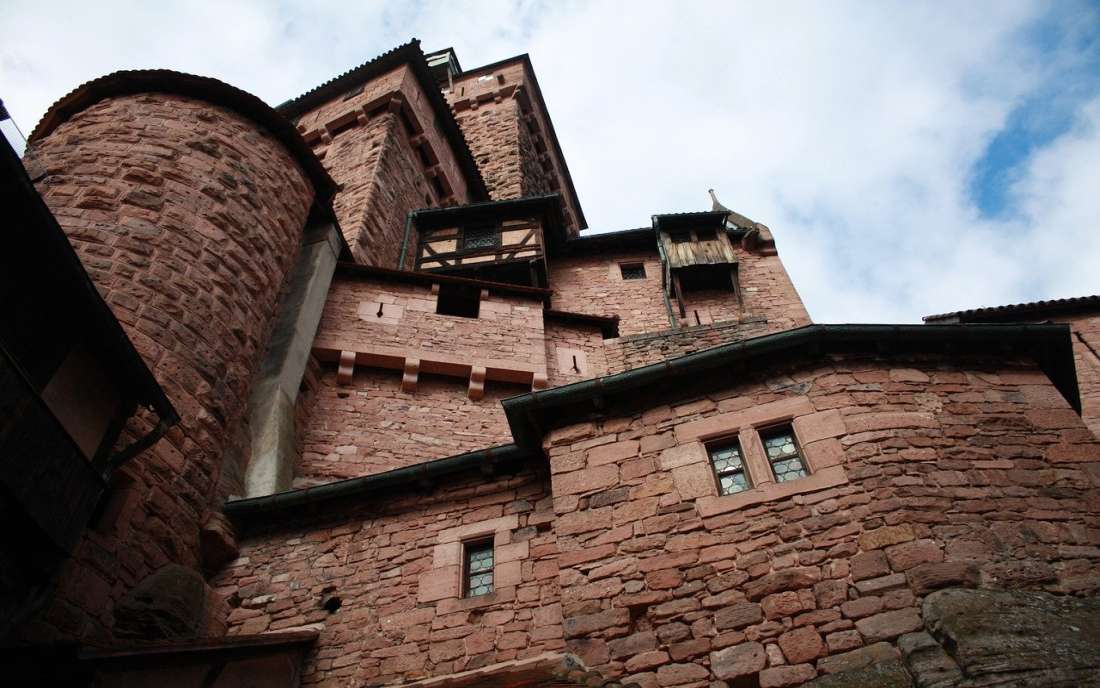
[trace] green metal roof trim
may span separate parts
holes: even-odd
[[[867,352],[883,356],[910,353],[975,354],[999,357],[1021,355],[1036,361],[1075,410],[1081,410],[1069,328],[1064,325],[813,325],[724,345],[625,372],[504,399],[503,404],[516,445],[537,449],[544,434],[551,429],[612,414],[627,414],[657,404],[664,404],[744,382],[745,376],[786,359],[817,357],[830,352]]]
[[[442,132],[449,142],[469,185],[471,196],[477,200],[488,199],[489,195],[483,178],[467,142],[439,88],[431,74],[418,40],[414,39],[321,84],[297,97],[278,105],[275,109],[286,118],[293,119],[307,111],[342,95],[351,89],[403,64],[410,65],[433,109]]]
[[[224,506],[224,512],[238,528],[246,531],[276,525],[268,519],[272,516],[291,514],[300,515],[327,514],[332,504],[348,500],[361,504],[363,497],[418,484],[432,484],[439,479],[473,471],[489,473],[515,466],[541,455],[541,451],[536,454],[526,449],[509,444],[430,461],[381,473],[263,496],[228,501]]]
[[[548,300],[553,294],[551,289],[436,273],[422,271],[400,270],[345,261],[339,261],[336,268],[337,273],[343,276],[369,278],[391,281],[430,285],[434,283],[443,283],[456,284],[482,288],[497,292],[525,296],[542,301]]]

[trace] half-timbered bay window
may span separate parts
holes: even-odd
[[[725,495],[734,494],[751,488],[752,484],[744,464],[744,460],[739,442],[734,439],[714,444],[708,448],[710,459],[718,484],[720,494]]]
[[[761,437],[769,463],[777,482],[783,482],[803,477],[808,474],[806,464],[792,429],[790,425],[786,425],[767,430],[761,431]]]
[[[493,540],[485,540],[464,544],[464,597],[475,597],[491,593],[494,589],[494,577],[493,573],[494,561]]]

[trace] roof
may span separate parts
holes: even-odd
[[[549,430],[601,416],[631,413],[654,405],[687,398],[740,383],[747,375],[784,360],[820,356],[827,353],[865,352],[881,356],[893,353],[973,353],[997,357],[1022,356],[1035,360],[1074,409],[1081,410],[1069,328],[1064,325],[981,325],[812,325],[726,344],[628,371],[505,399],[503,403],[515,444],[522,447],[539,448],[542,436]]]
[[[430,71],[419,41],[415,38],[406,43],[392,49],[277,106],[276,110],[286,118],[294,118],[322,104],[340,96],[357,86],[405,64],[410,66],[436,115],[438,125],[449,143],[461,169],[467,180],[471,195],[477,200],[490,198],[485,183],[466,140]]]
[[[638,411],[656,404],[665,404],[742,383],[745,377],[773,365],[793,359],[819,358],[831,353],[864,353],[881,357],[896,354],[986,355],[999,358],[1024,356],[1036,362],[1074,409],[1081,412],[1069,327],[1063,325],[813,325],[731,343],[616,374],[508,398],[502,401],[514,443],[419,464],[377,474],[267,496],[229,501],[224,510],[237,526],[279,527],[278,516],[303,513],[330,514],[334,499],[360,503],[364,495],[385,493],[476,470],[490,474],[507,467],[542,460],[541,439],[551,429],[596,418]]]
[[[463,71],[461,76],[492,70],[503,65],[517,61],[523,61],[529,76],[537,102],[545,117],[549,135],[555,153],[560,162],[569,194],[577,213],[578,229],[586,229],[588,225],[565,157],[560,145],[549,111],[547,107],[528,52]]]
[[[400,270],[342,261],[337,264],[337,272],[341,275],[429,285],[435,283],[457,284],[486,289],[497,292],[525,296],[546,301],[552,294],[552,290],[544,288],[436,273],[421,271]]]
[[[988,322],[995,321],[1004,322],[1016,319],[1033,319],[1055,314],[1091,311],[1100,309],[1100,295],[1085,296],[979,308],[925,316],[922,320],[928,324],[942,321],[965,322]]]
[[[166,93],[193,98],[229,109],[261,126],[283,145],[299,164],[313,185],[320,206],[327,206],[336,190],[336,185],[313,152],[290,122],[256,96],[216,79],[163,69],[118,71],[81,84],[53,104],[42,117],[28,138],[29,143],[45,138],[59,126],[80,112],[105,99],[120,96],[154,92]]]
[[[3,261],[7,277],[20,281],[16,288],[32,295],[53,294],[68,312],[52,313],[51,317],[77,332],[119,369],[113,378],[134,402],[153,409],[164,424],[171,425],[179,420],[177,412],[89,276],[63,230],[38,193],[13,149],[5,142],[0,142],[0,174],[5,223],[2,233],[10,261],[19,261],[19,267],[11,270],[13,264]],[[5,294],[7,308],[17,308],[16,303],[29,303],[11,294]],[[26,281],[20,279],[20,269],[33,266]]]
[[[652,216],[653,225],[654,229],[663,230],[697,227],[701,225],[707,225],[722,226],[729,212],[723,211],[700,211],[698,212],[690,212],[657,214]]]
[[[575,255],[604,249],[621,250],[650,250],[656,253],[657,249],[656,236],[652,227],[641,227],[632,229],[587,235],[569,239],[561,246],[561,252],[566,255]]]
[[[543,311],[544,320],[548,320],[583,326],[599,328],[604,339],[619,338],[619,331],[618,327],[620,320],[619,315],[598,315],[548,309]]]

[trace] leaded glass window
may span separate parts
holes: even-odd
[[[623,280],[642,279],[646,279],[646,273],[644,264],[620,264],[621,274]]]
[[[709,453],[711,461],[718,483],[720,494],[725,495],[734,494],[749,489],[752,485],[745,467],[740,445],[736,440],[709,447]]]
[[[465,546],[465,597],[474,597],[488,594],[492,592],[494,579],[493,574],[494,559],[493,544],[491,540],[486,542],[470,543]]]
[[[777,482],[783,482],[807,476],[808,472],[793,432],[789,425],[761,433],[766,454]]]
[[[492,226],[483,226],[479,227],[468,227],[463,229],[463,249],[484,249],[495,248],[499,246],[500,239],[500,235],[496,228]]]

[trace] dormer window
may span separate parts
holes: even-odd
[[[470,250],[490,249],[499,247],[500,243],[500,234],[496,227],[492,226],[483,225],[481,226],[468,227],[463,229],[463,249]]]

